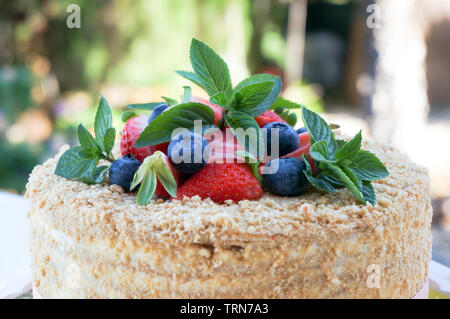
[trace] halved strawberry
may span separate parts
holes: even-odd
[[[141,115],[136,117],[129,119],[126,123],[124,128],[122,132],[120,144],[122,156],[129,154],[133,155],[137,159],[142,162],[145,158],[153,154],[157,150],[167,153],[168,142],[166,143],[138,148],[134,147],[135,143],[139,136],[148,124],[148,115]]]
[[[256,198],[262,195],[263,191],[259,183],[256,179],[247,165],[240,163],[211,163],[206,165],[203,169],[194,175],[189,179],[178,189],[177,198],[181,199],[185,196],[190,197],[197,195],[204,199],[209,198],[215,202],[221,203],[227,200],[237,201]]]
[[[190,101],[200,103],[208,106],[213,110],[214,114],[214,123],[217,125],[219,125],[219,121],[221,120],[222,116],[222,107],[219,106],[210,102],[209,100],[203,98],[195,97],[191,97]]]
[[[273,122],[279,122],[286,123],[279,115],[272,111],[268,110],[267,110],[255,118],[256,121],[260,127],[264,127],[267,124]]]

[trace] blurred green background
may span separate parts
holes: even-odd
[[[22,192],[29,173],[33,166],[50,156],[64,143],[73,143],[74,131],[79,122],[92,126],[93,112],[101,91],[116,111],[116,124],[120,129],[119,109],[128,103],[160,100],[160,95],[177,97],[181,92],[182,79],[173,71],[189,68],[188,50],[191,38],[195,37],[207,43],[224,56],[231,68],[233,82],[238,82],[250,73],[267,72],[282,75],[285,62],[288,3],[281,1],[263,1],[237,0],[231,1],[173,0],[162,1],[128,0],[96,1],[19,0],[15,1],[2,1],[0,13],[0,129],[0,188]],[[307,29],[334,29],[336,41],[346,42],[353,2],[318,1],[314,6],[322,6],[337,19],[326,20],[313,9]],[[313,84],[305,76],[303,84],[293,85],[292,91],[299,92],[303,97],[301,102],[321,110],[324,86]],[[81,7],[81,28],[70,29],[65,25],[69,14],[65,9],[73,2]],[[340,85],[324,83],[331,92]],[[194,94],[205,95],[197,89]],[[337,83],[340,79],[330,79]]]

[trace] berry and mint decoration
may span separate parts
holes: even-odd
[[[183,94],[179,100],[163,96],[159,102],[128,104],[121,116],[124,126],[120,139],[120,149],[122,158],[115,160],[112,153],[117,133],[112,126],[112,113],[105,98],[101,96],[94,124],[95,138],[81,123],[78,129],[79,146],[72,147],[61,156],[55,170],[56,175],[90,184],[102,183],[109,170],[109,182],[122,187],[125,191],[136,192],[137,205],[147,205],[155,196],[164,199],[198,196],[203,199],[209,198],[217,203],[255,199],[263,195],[263,190],[279,196],[298,196],[314,187],[322,191],[333,192],[346,187],[360,203],[375,205],[376,199],[371,182],[388,176],[389,172],[374,154],[361,149],[361,131],[350,141],[336,139],[332,130],[340,127],[335,124],[327,124],[319,115],[296,103],[280,97],[282,83],[279,77],[267,74],[252,75],[233,87],[228,67],[224,60],[207,45],[193,38],[190,48],[191,71],[177,71],[178,74],[199,86],[209,94],[209,99],[194,97],[190,86],[183,86]],[[298,117],[291,109],[301,109],[304,127],[294,130]],[[271,148],[279,146],[278,155]],[[176,132],[180,129],[185,129],[182,134]]]
[[[390,174],[387,169],[375,155],[369,151],[361,150],[361,131],[355,137],[349,141],[340,140],[335,138],[331,128],[320,116],[304,107],[302,107],[302,118],[311,139],[310,155],[318,165],[318,171],[314,175],[307,157],[303,156],[304,162],[307,168],[304,173],[312,185],[320,190],[328,192],[335,192],[337,189],[346,188],[354,195],[357,200],[363,204],[368,202],[375,206],[376,200],[376,196],[371,181],[378,180],[386,177]]]
[[[95,139],[91,134],[81,123],[78,127],[78,137],[80,146],[76,146],[69,149],[60,157],[55,170],[55,174],[59,176],[80,181],[89,184],[101,183],[103,181],[108,169],[108,165],[97,166],[100,159],[113,162],[114,158],[111,152],[114,145],[116,133],[115,128],[112,127],[112,114],[107,101],[102,95],[101,97],[96,114],[94,123]]]

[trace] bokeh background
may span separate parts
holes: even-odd
[[[341,124],[345,133],[354,134],[362,127],[363,134],[397,146],[431,171],[434,213],[433,229],[434,239],[433,259],[450,266],[450,71],[450,1],[446,0],[327,0],[102,0],[97,1],[81,0],[5,0],[0,2],[0,190],[22,193],[32,167],[52,156],[64,143],[75,144],[75,127],[81,122],[91,128],[100,92],[107,98],[114,112],[116,129],[121,129],[120,112],[126,104],[161,100],[160,96],[179,97],[186,82],[173,71],[189,68],[188,50],[192,36],[206,42],[222,55],[229,64],[233,82],[237,83],[249,74],[265,72],[280,75],[284,80],[283,95],[323,113],[329,121]],[[67,12],[69,4],[78,4],[81,15],[81,28],[69,28],[66,23],[71,12]],[[194,88],[194,95],[206,96],[201,90]]]

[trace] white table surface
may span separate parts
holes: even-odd
[[[28,209],[28,201],[22,196],[0,192],[0,298],[12,298],[21,294],[30,289],[31,285],[30,255],[29,252],[29,222],[26,216]]]

